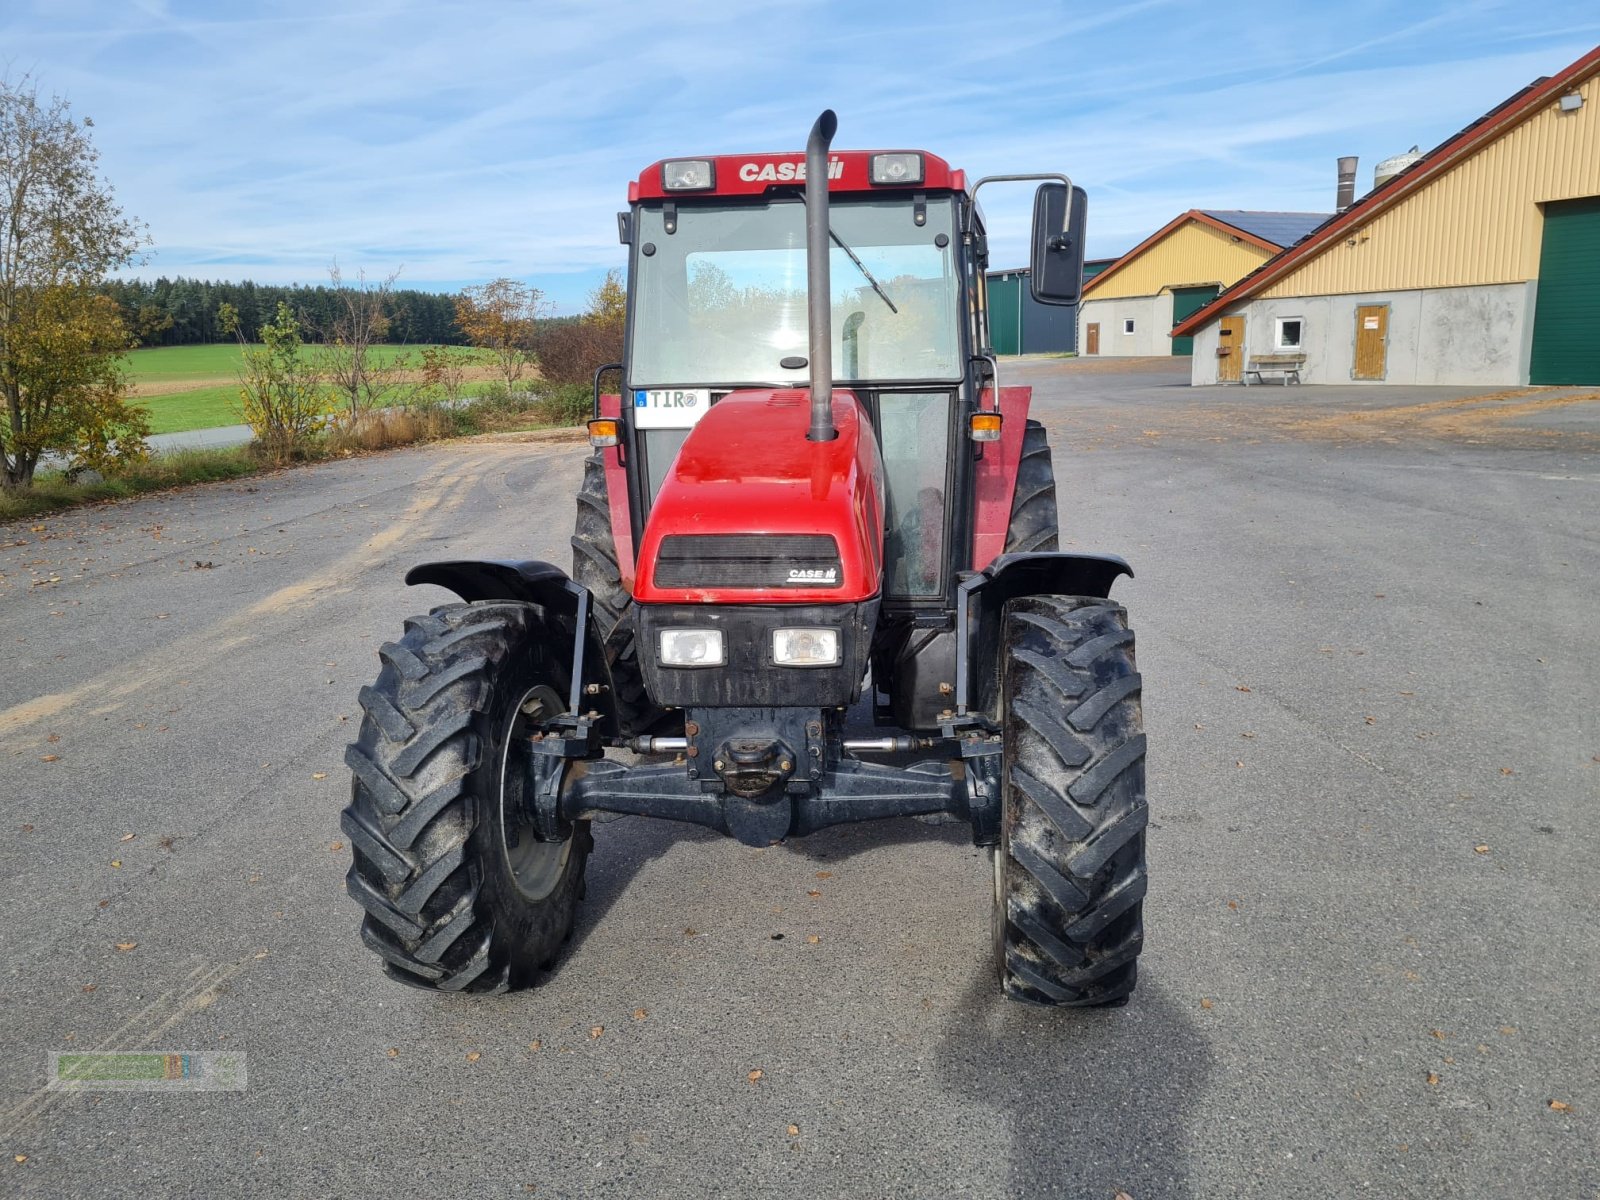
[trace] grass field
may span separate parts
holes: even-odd
[[[133,382],[142,386],[165,383],[180,383],[207,380],[233,380],[242,364],[242,348],[236,343],[169,347],[135,350],[126,357]],[[424,347],[420,345],[408,346],[380,345],[370,351],[378,363],[387,364],[402,355],[416,356]]]
[[[242,365],[242,347],[236,343],[154,348],[134,351],[127,356],[129,373],[138,390],[138,402],[149,411],[152,433],[165,434],[240,424],[238,374]],[[375,346],[371,352],[378,364],[390,364],[403,355],[415,359],[424,346]],[[482,385],[468,385],[468,393],[479,390]]]

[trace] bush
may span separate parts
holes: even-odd
[[[544,390],[534,410],[538,418],[545,424],[566,426],[586,424],[593,416],[593,389],[590,383],[569,383],[549,387]]]
[[[541,377],[548,383],[592,386],[594,372],[604,364],[621,361],[623,354],[623,326],[620,321],[587,317],[574,323],[545,327],[535,344]]]

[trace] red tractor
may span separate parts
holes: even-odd
[[[539,561],[452,561],[415,566],[405,578],[461,597],[405,624],[403,637],[381,648],[378,680],[359,695],[365,718],[347,757],[355,781],[342,824],[354,850],[347,890],[366,911],[360,935],[397,981],[443,991],[496,992],[533,984],[571,935],[597,814],[630,814],[697,823],[761,847],[843,822],[942,813],[970,823],[975,844],[994,848],[993,958],[1005,995],[1043,1005],[1122,1005],[1134,989],[1146,887],[1144,749],[1134,641],[1124,609],[1107,598],[1123,559],[1058,552],[1055,483],[1044,428],[1028,418],[1031,389],[1001,386],[988,338],[985,224],[964,174],[927,152],[830,152],[836,118],[822,114],[804,152],[659,161],[633,181],[619,228],[630,257],[625,361],[597,372],[592,444],[577,505],[573,572]],[[1081,285],[1086,198],[1061,175],[993,177],[1036,180],[1029,287],[1042,303],[1073,304]],[[606,370],[621,370],[623,402],[599,387]]]

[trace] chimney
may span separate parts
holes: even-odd
[[[1336,211],[1343,212],[1353,204],[1355,196],[1355,183],[1359,158],[1355,156],[1347,156],[1338,158],[1338,168],[1336,202]]]

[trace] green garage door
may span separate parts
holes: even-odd
[[[988,275],[987,288],[989,327],[991,346],[997,355],[1014,355],[1022,353],[1022,309],[1026,277],[1019,272]]]
[[[1215,286],[1173,289],[1173,314],[1175,326],[1216,298],[1220,289]],[[1193,352],[1193,338],[1186,336],[1171,339],[1171,352],[1173,356],[1191,356]]]
[[[1581,385],[1600,384],[1600,196],[1546,204],[1529,381],[1534,384]]]

